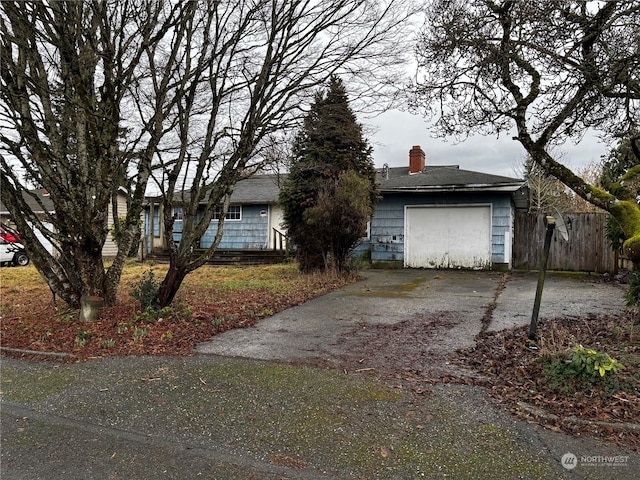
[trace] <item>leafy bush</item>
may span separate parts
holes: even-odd
[[[543,365],[543,375],[548,386],[553,389],[566,394],[590,388],[598,384],[607,390],[618,390],[617,382],[612,381],[612,375],[624,368],[622,364],[608,355],[579,345],[571,349],[556,353],[542,356],[540,360]]]
[[[630,307],[640,307],[640,272],[632,272],[629,277],[629,288],[626,294],[627,306]]]
[[[144,310],[150,309],[157,309],[159,305],[159,291],[160,283],[155,278],[153,270],[149,268],[148,272],[144,272],[142,278],[136,283],[130,283],[131,291],[131,296],[139,302]]]
[[[607,372],[616,373],[618,368],[623,368],[622,364],[605,353],[599,353],[592,349],[587,349],[580,345],[571,350],[570,356],[571,360],[569,364],[571,369],[576,372],[577,376],[593,377],[598,375],[602,377]]]
[[[612,250],[622,253],[623,249],[623,244],[626,238],[621,228],[619,223],[613,216],[609,215],[605,224],[605,236],[608,241],[610,246]]]

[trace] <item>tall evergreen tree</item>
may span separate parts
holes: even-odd
[[[284,219],[290,239],[297,248],[297,258],[303,271],[323,270],[331,267],[339,272],[346,268],[349,253],[364,233],[367,222],[374,209],[378,196],[371,147],[363,135],[362,128],[350,106],[344,85],[338,77],[332,76],[328,90],[317,94],[301,130],[295,138],[292,152],[293,159],[289,175],[281,191],[280,202],[284,211]]]

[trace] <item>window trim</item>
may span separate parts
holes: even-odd
[[[242,220],[242,216],[243,210],[241,204],[234,204],[229,206],[229,208],[225,216],[225,222],[229,221],[233,222]],[[211,220],[219,220],[220,218],[221,206],[216,206]]]

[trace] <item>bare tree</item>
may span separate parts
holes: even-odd
[[[524,173],[523,177],[526,181],[530,192],[529,211],[551,214],[558,210],[566,210],[570,203],[570,199],[566,191],[566,186],[556,178],[551,176],[535,162],[529,158],[524,162],[523,169]]]
[[[592,162],[585,167],[576,171],[576,174],[587,183],[602,188],[601,175],[602,177],[602,168],[599,162]],[[567,211],[579,213],[604,213],[600,208],[571,191],[569,192],[571,196]]]
[[[349,78],[351,89],[360,100],[376,95],[378,99],[397,88],[396,76],[405,51],[399,46],[406,38],[402,30],[410,13],[410,2],[403,0],[320,0],[312,2],[300,0],[242,0],[235,2],[201,2],[186,26],[177,68],[169,69],[165,50],[148,48],[147,55],[153,74],[147,83],[149,94],[138,98],[140,113],[150,110],[163,90],[162,84],[156,80],[169,71],[167,81],[175,85],[177,94],[163,103],[163,141],[157,150],[154,174],[162,201],[165,241],[170,251],[170,267],[160,287],[160,305],[170,304],[187,274],[201,266],[213,255],[223,235],[224,220],[236,182],[265,167],[285,133],[298,124],[314,93],[334,74],[340,73]],[[197,247],[212,222],[217,226],[214,240],[204,253]],[[180,242],[174,241],[174,207],[182,208],[182,226]]]
[[[114,302],[125,258],[139,230],[139,221],[153,154],[160,139],[159,110],[154,108],[144,116],[146,123],[135,122],[135,111],[126,111],[132,94],[149,74],[142,61],[145,52],[160,45],[171,48],[171,39],[164,41],[165,35],[179,36],[187,8],[179,2],[173,5],[160,1],[119,1],[94,0],[61,2],[0,2],[0,31],[2,35],[0,50],[0,132],[1,200],[8,208],[24,239],[27,251],[52,290],[70,305],[78,307],[81,295],[99,295],[109,304]],[[125,181],[130,184],[127,212],[112,211],[118,235],[118,252],[112,264],[106,269],[102,257],[102,249],[108,234],[108,210],[118,188]],[[25,177],[48,191],[55,210],[38,218],[26,201],[43,202],[30,192]],[[36,229],[52,242],[55,252],[50,254],[36,238]],[[156,92],[157,101],[162,104],[168,90]]]
[[[559,179],[582,198],[610,213],[618,220],[627,237],[624,247],[628,256],[640,267],[640,210],[636,199],[626,186],[640,175],[640,156],[619,180],[605,189],[588,183],[556,159],[551,152],[554,146],[568,139],[579,139],[589,128],[608,139],[625,137],[638,129],[640,97],[640,3],[636,0],[586,1],[544,0],[532,2],[521,0],[477,0],[467,1],[433,0],[425,10],[426,22],[420,36],[417,51],[419,74],[414,90],[415,105],[436,116],[436,125],[441,133],[462,135],[472,132],[500,132],[515,127],[518,140],[534,161],[548,173]]]

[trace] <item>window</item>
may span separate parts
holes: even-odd
[[[157,238],[161,237],[160,236],[160,222],[159,209],[157,206],[151,205],[152,211],[152,216],[153,236]]]
[[[182,221],[183,219],[183,211],[182,207],[174,207],[173,210],[173,217],[175,221]]]
[[[241,205],[230,205],[227,212],[226,217],[225,215],[225,220],[233,220],[237,221],[241,220]],[[222,208],[219,206],[217,206],[214,213],[213,217],[214,221],[220,219]]]

